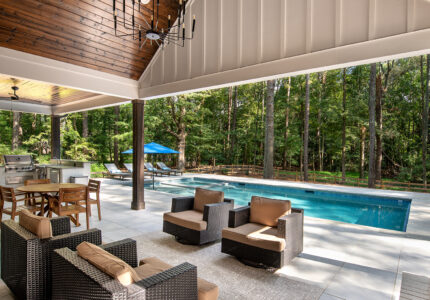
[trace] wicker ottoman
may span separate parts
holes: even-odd
[[[151,257],[140,260],[139,266],[136,270],[140,276],[148,277],[168,269],[172,268],[172,266],[159,259],[155,257]],[[198,300],[216,300],[219,294],[219,290],[218,286],[201,278],[197,278],[198,296]]]

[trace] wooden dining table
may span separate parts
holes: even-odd
[[[36,193],[41,195],[47,201],[47,205],[43,208],[45,213],[49,213],[50,208],[49,207],[49,197],[58,194],[61,188],[68,188],[87,187],[83,184],[67,183],[51,183],[47,184],[38,184],[22,186],[15,189],[21,192],[28,193]],[[71,221],[77,225],[76,220],[72,216]],[[88,203],[86,203],[87,208],[88,210]]]

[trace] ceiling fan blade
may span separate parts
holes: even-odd
[[[11,101],[11,98],[9,97],[0,97],[0,101]]]

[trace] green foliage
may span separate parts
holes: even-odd
[[[231,109],[229,115],[229,88],[187,94],[178,97],[145,101],[145,143],[156,142],[175,149],[179,148],[178,132],[183,128],[186,136],[185,154],[187,166],[222,164],[251,164],[262,165],[264,153],[265,111],[266,86],[264,82],[240,85],[232,90]],[[310,79],[309,169],[316,172],[321,168],[326,175],[333,174],[341,175],[342,131],[342,117],[346,116],[346,164],[348,176],[357,177],[360,165],[361,127],[368,128],[369,66],[357,66],[346,69],[346,112],[342,106],[342,70],[333,70],[322,73],[311,74]],[[422,149],[421,144],[423,95],[419,56],[395,61],[387,83],[383,101],[383,156],[382,167],[384,176],[404,180],[422,181],[421,166]],[[133,156],[120,153],[132,147],[132,104],[120,106],[119,115],[113,107],[88,111],[88,137],[83,137],[84,117],[82,113],[70,114],[61,120],[62,146],[62,157],[99,162],[92,167],[94,172],[104,171],[102,163],[114,160],[114,142],[118,141],[119,163],[130,162]],[[300,170],[302,152],[304,120],[305,76],[301,75],[291,78],[290,98],[287,104],[288,78],[277,79],[275,94],[275,143],[274,160],[276,166],[287,166],[288,172]],[[17,152],[34,154],[42,163],[50,159],[50,117],[33,114],[21,114],[22,146]],[[0,153],[11,153],[12,129],[12,112],[0,111]],[[161,160],[171,165],[176,165],[178,155],[161,155],[153,157],[155,161]],[[367,163],[369,138],[366,132],[365,141],[365,170],[369,169]],[[385,62],[377,66],[380,73],[388,66]],[[285,115],[289,109],[289,124],[287,129]]]

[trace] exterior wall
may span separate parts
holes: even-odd
[[[147,99],[168,95],[260,80],[304,73],[312,71],[353,65],[391,58],[403,57],[427,52],[430,48],[430,42],[423,41],[429,37],[430,19],[430,2],[425,0],[191,0],[188,4],[186,28],[191,28],[192,15],[196,15],[197,22],[194,40],[187,41],[184,48],[169,44],[163,50],[159,50],[139,80],[139,97]]]

